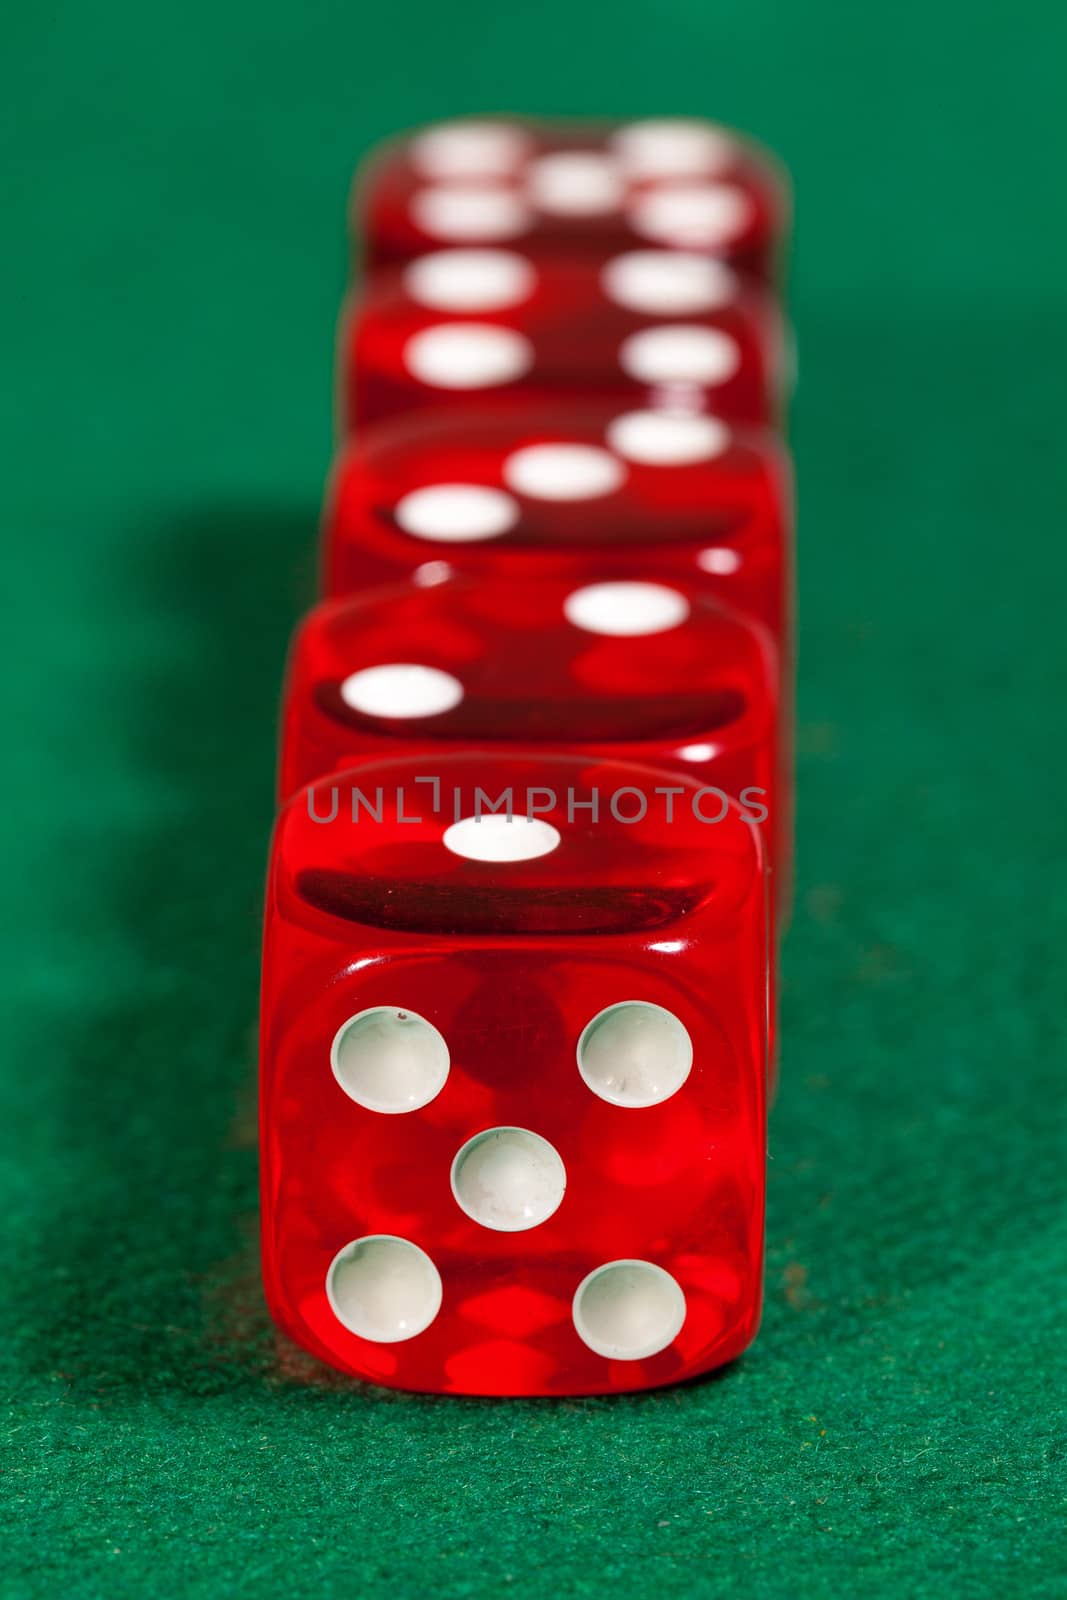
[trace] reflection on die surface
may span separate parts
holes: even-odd
[[[411,1389],[492,1394],[591,1393],[645,1387],[693,1375],[733,1358],[754,1335],[760,1303],[766,1049],[766,869],[759,831],[733,808],[720,823],[701,821],[700,783],[650,766],[587,757],[497,753],[403,757],[363,765],[297,794],[278,820],[269,878],[262,1023],[264,1249],[269,1302],[280,1323],[307,1348],[350,1373]],[[479,816],[478,790],[492,804],[510,791],[514,812]]]
[[[517,250],[497,248],[439,250],[396,268],[379,270],[351,299],[342,323],[339,354],[346,430],[417,409],[447,408],[451,416],[516,393],[532,404],[576,394],[617,400],[623,409],[670,403],[755,425],[774,422],[782,412],[785,364],[780,312],[770,292],[718,261],[689,252],[644,249],[595,258],[574,257],[533,259]]]
[[[692,118],[659,118],[620,124],[549,124],[514,118],[487,118],[438,124],[391,142],[362,170],[352,208],[365,239],[365,258],[371,267],[454,245],[514,245],[535,253],[604,254],[649,246],[692,250],[733,261],[758,276],[773,277],[789,221],[787,181],[773,157],[730,129]]]

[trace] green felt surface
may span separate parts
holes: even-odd
[[[179,8],[53,2],[5,17],[0,305],[5,580],[3,1038],[0,1191],[8,1528],[0,1552],[10,1595],[363,1595],[658,1594],[1060,1593],[1064,1219],[1062,1091],[1065,983],[1063,374],[1067,358],[1067,238],[1062,211],[1064,9],[1052,0],[992,8],[902,0],[892,8],[718,0],[365,7],[193,0]],[[746,126],[782,150],[798,182],[799,221],[793,290],[803,369],[794,420],[802,498],[799,897],[783,970],[783,1090],[772,1122],[767,1315],[753,1351],[719,1379],[645,1397],[561,1404],[416,1399],[342,1384],[274,1339],[257,1292],[252,1064],[260,883],[269,819],[275,699],[287,631],[310,592],[317,494],[329,458],[331,330],[343,272],[342,211],[349,168],[368,144],[400,124],[480,108],[602,113],[709,112]]]

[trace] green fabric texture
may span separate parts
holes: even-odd
[[[1067,1274],[1062,1107],[1067,880],[1063,826],[1067,465],[1061,442],[1067,338],[1067,234],[1061,204],[1065,11],[1051,0],[994,8],[902,0],[892,8],[727,0],[382,7],[191,0],[179,8],[55,3],[5,17],[2,294],[6,661],[0,677],[6,763],[0,1192],[5,1416],[5,1595],[483,1596],[530,1592],[784,1595],[1061,1593],[1063,1286]],[[798,903],[783,963],[781,1091],[771,1130],[766,1318],[750,1354],[714,1379],[646,1396],[562,1403],[418,1399],[343,1382],[284,1344],[267,1323],[258,1288],[253,1060],[261,883],[270,818],[276,698],[288,631],[313,591],[317,501],[329,456],[333,324],[344,275],[343,213],[349,170],[372,142],[409,122],[483,109],[614,115],[704,112],[746,127],[781,151],[797,180],[798,222],[792,288],[802,374],[793,417],[801,496]]]

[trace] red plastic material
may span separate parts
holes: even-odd
[[[419,585],[459,572],[498,576],[520,584],[533,577],[562,577],[581,582],[647,577],[693,584],[765,624],[782,646],[784,675],[791,671],[792,632],[791,481],[786,455],[772,435],[735,431],[711,417],[654,417],[604,404],[503,408],[454,421],[447,413],[397,421],[347,443],[335,462],[323,517],[323,584],[326,595],[337,596],[411,578]],[[545,444],[584,447],[573,459],[569,499],[553,495],[553,458],[522,453]],[[575,484],[574,461],[584,468],[584,484]]]
[[[787,771],[778,771],[778,660],[770,634],[692,588],[658,585],[591,586],[584,590],[557,579],[515,584],[502,579],[459,577],[429,587],[377,587],[362,596],[321,604],[305,619],[292,648],[284,698],[279,787],[282,800],[325,774],[404,751],[433,753],[500,746],[645,762],[682,771],[739,803],[776,843],[771,856],[788,877],[790,803]]]
[[[352,221],[371,267],[453,245],[516,245],[536,253],[587,254],[601,259],[614,250],[654,247],[693,249],[731,260],[751,272],[770,278],[775,274],[790,216],[786,179],[773,156],[730,130],[686,118],[623,124],[546,124],[506,118],[473,122],[441,124],[388,145],[361,173],[354,195]]]
[[[269,875],[261,1035],[264,1259],[269,1303],[280,1324],[310,1351],[349,1374],[408,1389],[459,1393],[568,1395],[644,1388],[696,1375],[736,1356],[753,1337],[759,1314],[762,1250],[766,1020],[766,877],[759,831],[734,809],[718,824],[701,821],[700,783],[653,767],[597,758],[490,752],[375,762],[299,793],[280,814]],[[479,792],[496,804],[510,791],[514,813],[475,821]],[[381,1083],[413,1085],[410,1106],[375,1102]],[[467,1147],[483,1132],[504,1143],[481,1169]],[[469,853],[495,855],[517,837],[527,859],[469,859]],[[374,1078],[379,1046],[391,1052],[387,1078]],[[635,1073],[614,1069],[618,1045]],[[669,817],[662,787],[678,788]],[[525,1142],[513,1164],[506,1142]]]
[[[445,408],[453,419],[496,400],[520,396],[524,403],[553,402],[575,395],[615,400],[620,409],[652,405],[683,405],[749,424],[770,424],[782,414],[786,379],[780,314],[770,293],[716,262],[664,251],[629,252],[607,257],[533,261],[518,250],[439,251],[396,270],[382,271],[350,301],[342,323],[339,354],[343,430],[419,409]]]

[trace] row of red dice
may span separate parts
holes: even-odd
[[[788,221],[785,187],[770,161],[728,131],[692,120],[574,128],[483,120],[440,125],[387,148],[365,169],[352,203],[366,271],[342,313],[338,358],[339,450],[324,504],[322,599],[292,643],[283,707],[278,815],[268,883],[262,1017],[263,1242],[268,1303],[283,1330],[332,1366],[375,1381],[428,1392],[555,1395],[637,1389],[685,1378],[734,1358],[755,1334],[761,1295],[765,1117],[777,932],[789,897],[791,841],[792,513],[789,462],[777,435],[789,365],[774,281]]]

